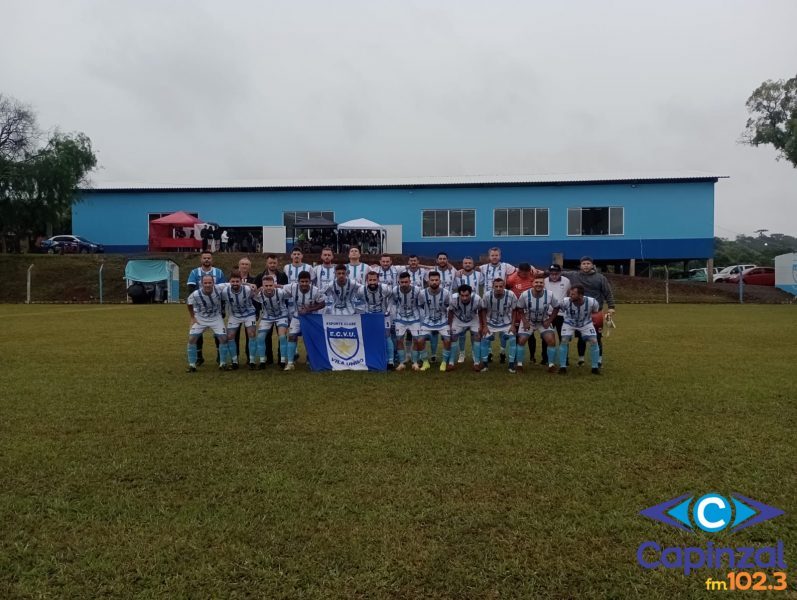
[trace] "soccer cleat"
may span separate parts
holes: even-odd
[[[450,363],[446,365],[445,371],[448,372],[454,371],[456,370],[456,366],[454,364],[450,364]]]
[[[483,363],[480,368],[478,372],[483,373],[488,371],[488,367],[487,363]]]
[[[201,355],[197,357],[196,364],[197,367],[202,365],[205,361],[203,357]]]
[[[567,373],[567,368],[565,367],[560,367],[558,371],[558,374],[561,375],[566,375]]]
[[[500,358],[499,360],[500,364],[505,364],[506,362],[506,354],[503,352],[500,353]]]
[[[515,363],[514,362],[510,362],[509,364],[508,371],[509,373],[513,373],[513,374],[517,372],[515,367]]]
[[[399,363],[395,368],[396,371],[402,371],[406,370],[406,364],[404,363]]]
[[[286,371],[290,371],[295,370],[295,364],[292,362],[290,362],[286,364],[283,370]]]
[[[192,365],[189,365],[186,372],[189,373],[195,373],[197,370],[196,366]]]
[[[412,363],[412,370],[415,371],[420,371],[421,368],[419,364],[417,363]]]
[[[493,360],[493,353],[489,351],[486,362],[489,363],[491,363]]]
[[[437,361],[437,357],[435,356],[431,356],[429,360],[430,363],[436,363]]]
[[[457,362],[460,363],[460,364],[465,362],[466,358],[465,352],[460,352],[458,356]]]
[[[218,364],[218,369],[221,371],[226,371],[227,369],[227,365],[225,364]]]
[[[424,360],[420,368],[421,371],[426,371],[430,369],[431,367],[430,363],[428,360]]]
[[[577,366],[580,367],[582,367],[583,366],[585,361],[583,357],[579,357],[577,362]]]
[[[447,370],[448,364],[447,362],[441,362],[439,369],[441,372],[445,372]]]
[[[594,367],[591,369],[591,373],[594,375],[601,375],[601,371],[600,368]]]
[[[232,365],[232,370],[238,370],[239,368],[239,363],[237,362],[233,362]]]
[[[555,373],[557,372],[557,368],[555,364],[553,363],[549,363],[547,369],[549,374],[550,373]]]
[[[387,370],[391,371],[396,369],[396,368],[393,362],[391,362],[387,364]]]
[[[268,364],[264,362],[260,362],[257,366],[257,370],[265,370],[266,368],[266,364]]]
[[[251,363],[251,361],[248,365],[249,370],[255,370],[256,368],[256,367],[255,363]]]

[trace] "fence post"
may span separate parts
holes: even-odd
[[[743,290],[744,286],[743,279],[743,272],[739,272],[739,303],[742,304],[744,303],[743,296]]]
[[[104,265],[104,261],[102,261],[99,270],[99,303],[103,305],[103,277],[102,277]]]
[[[665,303],[669,305],[669,276],[668,265],[665,264]]]
[[[31,304],[31,271],[34,266],[35,265],[31,263],[27,271],[27,284],[26,288],[27,292],[26,299],[26,304]]]

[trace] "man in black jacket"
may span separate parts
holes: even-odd
[[[562,274],[569,279],[572,286],[581,285],[584,289],[584,295],[594,298],[602,310],[605,302],[608,307],[608,314],[613,315],[615,311],[615,303],[611,285],[606,277],[598,272],[590,256],[583,256],[580,261],[580,271],[566,271]],[[578,353],[578,366],[583,366],[586,344],[579,336],[577,347]],[[602,365],[603,352],[602,339],[602,327],[596,327],[598,344],[601,358],[599,365]]]
[[[279,269],[277,257],[269,254],[266,258],[266,267],[264,271],[256,276],[253,281],[258,288],[262,287],[262,281],[265,276],[269,275],[273,277],[277,285],[282,286],[288,284],[288,278],[286,274]],[[273,330],[277,328],[272,327],[269,332],[266,344],[266,365],[274,364],[272,341]],[[280,363],[281,358],[278,347],[276,364]]]

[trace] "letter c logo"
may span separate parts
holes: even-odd
[[[702,497],[694,504],[693,515],[695,522],[700,529],[707,532],[716,532],[724,529],[729,525],[731,516],[731,507],[729,502],[723,497],[715,493],[711,493]]]

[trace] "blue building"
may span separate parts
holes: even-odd
[[[618,263],[633,259],[647,261],[705,259],[713,256],[714,186],[720,176],[705,173],[647,177],[486,177],[314,182],[244,182],[235,184],[170,186],[115,185],[82,190],[73,210],[73,232],[105,245],[107,252],[135,253],[147,251],[149,221],[180,209],[226,228],[263,229],[263,251],[287,251],[297,219],[322,216],[340,222],[361,217],[387,226],[387,251],[428,257],[445,250],[455,260],[467,255],[481,256],[492,246],[501,247],[505,261],[547,264],[555,257],[570,262],[587,253],[597,260]]]

